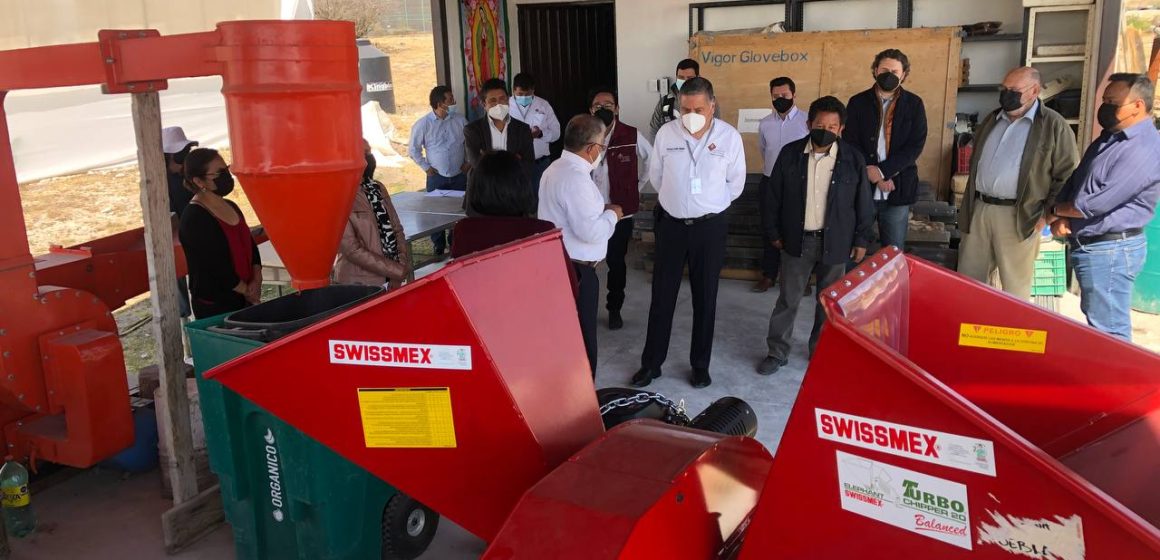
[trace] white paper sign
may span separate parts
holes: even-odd
[[[1068,517],[1056,516],[1052,519],[1041,518],[1037,519],[1022,518],[987,510],[987,514],[993,523],[981,522],[978,527],[978,543],[995,545],[1012,554],[1040,560],[1085,560],[1085,543],[1081,518],[1078,514]]]
[[[815,409],[818,437],[824,439],[944,466],[996,477],[993,443],[990,441],[909,426],[817,408]]]
[[[965,485],[842,452],[836,450],[841,509],[930,538],[969,550],[972,546],[967,490]]]
[[[757,109],[740,109],[737,126],[738,131],[742,133],[757,133],[759,130],[759,122],[764,118],[772,113],[772,108],[759,108]]]
[[[329,356],[331,364],[366,365],[385,367],[433,369],[470,370],[472,367],[471,346],[429,345],[407,344],[402,343],[329,340]]]

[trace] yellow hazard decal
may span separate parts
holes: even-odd
[[[371,448],[456,448],[455,429],[449,387],[431,387],[427,388],[358,388],[358,397],[366,447]]]
[[[960,325],[959,342],[960,346],[983,348],[1041,354],[1045,353],[1048,331],[963,323]]]

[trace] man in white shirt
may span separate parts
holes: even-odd
[[[743,190],[746,178],[745,160],[741,136],[736,129],[721,120],[712,118],[716,107],[712,83],[699,77],[684,82],[679,95],[681,119],[666,124],[658,130],[650,159],[649,180],[658,193],[658,205],[654,211],[656,240],[654,269],[648,331],[640,369],[631,379],[634,386],[643,387],[659,376],[668,351],[673,315],[686,263],[689,270],[694,316],[690,356],[693,387],[702,388],[711,384],[709,369],[712,348],[719,274],[724,263],[728,224],[724,213]]]
[[[429,95],[429,101],[432,111],[414,123],[410,137],[408,155],[427,174],[426,191],[445,190],[466,191],[466,172],[469,167],[465,162],[464,151],[464,129],[467,123],[466,119],[454,111],[456,103],[452,89],[441,84],[432,89]],[[447,244],[446,234],[442,231],[431,236],[436,255],[443,255]]]
[[[611,330],[618,330],[624,326],[620,311],[625,300],[625,289],[627,281],[627,268],[625,260],[634,225],[632,216],[639,210],[639,193],[648,180],[648,160],[652,146],[637,129],[620,121],[617,94],[611,87],[602,86],[593,89],[589,96],[590,112],[604,123],[606,130],[605,135],[606,155],[592,174],[606,204],[612,203],[621,207],[625,216],[617,225],[615,233],[609,241],[607,258],[608,266],[606,307],[608,311],[608,325]]]
[[[552,223],[562,230],[564,246],[575,268],[579,284],[577,294],[577,311],[590,366],[594,375],[597,359],[596,317],[598,312],[599,284],[596,267],[605,258],[608,240],[612,237],[618,220],[623,216],[621,208],[613,204],[606,204],[592,177],[593,168],[603,159],[605,150],[604,126],[599,119],[590,115],[578,115],[569,122],[566,129],[562,156],[545,171],[538,206],[538,217]]]
[[[771,99],[774,111],[759,122],[758,146],[763,156],[763,178],[759,188],[760,202],[764,203],[766,197],[764,191],[769,188],[769,180],[775,163],[783,147],[787,144],[805,137],[808,133],[807,115],[795,106],[796,85],[791,78],[782,76],[771,80],[769,84]],[[771,240],[763,236],[762,278],[753,288],[753,292],[766,292],[772,287],[778,276],[780,260],[780,252],[772,246]],[[766,215],[762,209],[761,216]]]
[[[535,82],[533,76],[527,73],[519,73],[513,79],[513,96],[510,102],[510,115],[515,119],[527,124],[532,134],[535,159],[532,165],[532,183],[538,188],[541,176],[551,162],[550,151],[550,144],[560,139],[561,132],[559,120],[548,101],[535,95]]]

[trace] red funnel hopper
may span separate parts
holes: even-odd
[[[364,164],[360,135],[358,59],[352,24],[348,22],[314,22],[307,27],[298,22],[224,22],[218,25],[222,40],[217,57],[224,62],[223,81],[235,173],[299,290],[327,285],[333,262]]]

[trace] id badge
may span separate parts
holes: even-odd
[[[691,177],[691,194],[698,195],[702,193],[702,185],[700,177]]]

